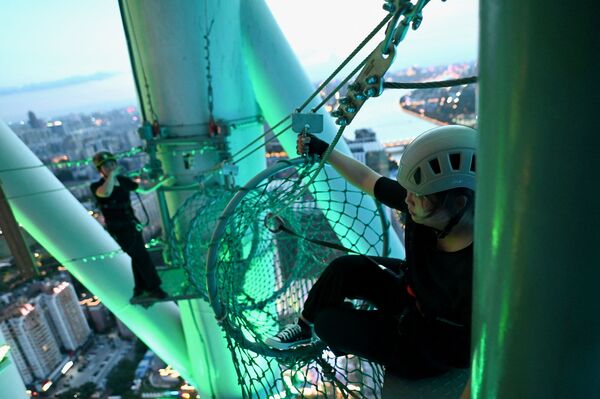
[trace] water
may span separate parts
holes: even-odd
[[[405,90],[387,90],[379,97],[369,99],[363,106],[355,118],[346,130],[345,136],[350,139],[354,139],[354,131],[363,128],[369,128],[376,132],[378,140],[383,143],[398,140],[411,139],[423,132],[437,126],[433,123],[402,111],[399,105],[399,98],[408,92]]]

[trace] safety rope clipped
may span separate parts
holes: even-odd
[[[299,113],[303,111],[308,105],[341,71],[389,21],[392,17],[392,13],[388,13],[378,24],[365,38],[319,86],[300,106],[295,109],[295,112]],[[251,150],[242,157],[238,159],[235,158],[257,142],[265,137],[270,133],[274,131],[291,118],[292,114],[288,114],[271,128],[259,136],[230,157],[230,163],[237,164],[249,156],[256,151],[259,150],[291,128],[291,124],[285,126],[281,131],[274,133],[274,137],[268,139]],[[357,73],[359,69],[363,67],[366,60],[365,60],[352,72],[316,107],[310,110],[315,113],[334,95],[339,91],[341,87]]]
[[[334,138],[321,158],[317,167],[299,195],[303,195],[314,182],[326,163],[329,156],[341,138],[345,129],[352,121],[368,98],[381,96],[384,88],[384,76],[393,62],[398,44],[403,41],[410,26],[414,30],[418,29],[422,21],[422,10],[430,0],[419,0],[414,5],[408,0],[394,0],[385,2],[384,7],[391,15],[387,24],[385,37],[362,63],[364,65],[353,83],[349,85],[345,97],[340,98],[338,108],[331,113],[340,127]],[[289,204],[283,202],[274,214],[276,214]]]
[[[310,165],[300,158],[276,163],[259,174],[242,189],[238,191],[222,213],[214,229],[206,263],[207,283],[211,305],[220,324],[224,329],[241,383],[248,391],[247,397],[274,397],[283,382],[293,397],[307,397],[302,394],[303,386],[320,397],[352,397],[353,387],[360,387],[360,398],[376,398],[380,385],[380,370],[377,365],[358,357],[337,356],[326,350],[322,342],[312,342],[308,345],[286,350],[273,349],[264,341],[298,316],[310,288],[329,262],[340,256],[340,252],[362,252],[380,256],[389,254],[381,230],[387,231],[388,224],[380,210],[362,209],[368,194],[356,192],[350,184],[326,167],[316,184],[327,184],[335,194],[327,196],[318,204],[315,196],[309,195],[299,197],[295,194],[303,188],[297,184],[299,176],[308,176],[316,164]],[[276,217],[273,212],[283,198],[296,198],[296,202]],[[277,382],[267,387],[264,383],[264,375],[271,375]],[[333,217],[327,223],[326,214]]]
[[[422,10],[429,0],[420,0],[414,5],[408,0],[387,1],[384,8],[392,13],[392,17],[386,28],[386,37],[373,51],[368,57],[365,65],[353,83],[348,86],[347,95],[339,100],[340,106],[330,114],[337,118],[335,123],[343,127],[349,125],[368,98],[380,96],[383,91],[384,76],[393,62],[398,44],[405,38],[408,29],[411,25],[415,30],[419,27],[422,20]]]
[[[270,212],[265,216],[264,223],[265,227],[271,232],[275,234],[283,232],[300,239],[314,244],[347,253],[355,254],[363,257],[380,268],[380,264],[371,257],[351,248],[349,248],[341,244],[329,241],[311,238],[305,235],[299,234],[287,225],[282,217]]]
[[[219,323],[223,327],[244,398],[317,397],[371,398],[381,397],[384,371],[382,367],[358,356],[340,356],[326,349],[321,342],[286,350],[276,350],[266,344],[266,340],[288,323],[296,321],[310,288],[329,262],[340,255],[339,251],[355,253],[359,251],[387,256],[387,251],[379,252],[382,236],[375,218],[377,212],[368,210],[368,218],[363,213],[363,200],[368,194],[359,192],[340,176],[323,165],[351,120],[347,124],[342,124],[320,163],[303,162],[299,159],[276,163],[255,177],[242,189],[238,191],[221,214],[213,231],[206,264],[209,299]],[[417,28],[422,18],[420,12],[427,1],[411,3],[406,1],[385,1],[388,11],[386,37],[368,57],[336,88],[336,92],[358,74],[355,82],[363,84],[362,90],[348,91],[348,95],[362,94],[373,85],[377,97],[383,89],[384,64],[393,57],[395,47],[406,34],[406,26]],[[380,66],[379,81],[365,84],[375,59]],[[244,159],[264,134],[231,159],[237,162]],[[276,136],[290,128],[289,115],[271,129],[277,129]],[[316,94],[296,110],[301,112],[314,98]],[[319,186],[328,192],[335,191],[336,195],[322,195]],[[315,188],[312,195],[305,194],[308,187]],[[349,104],[342,104],[344,114]],[[260,228],[263,220],[267,228]],[[322,102],[313,113],[326,103]]]

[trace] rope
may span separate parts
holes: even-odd
[[[354,188],[340,176],[334,175],[327,166],[318,177],[310,194],[298,195],[304,188],[296,183],[313,175],[317,164],[303,163],[296,159],[278,163],[258,175],[230,201],[217,222],[207,257],[206,267],[211,305],[220,307],[222,311],[215,310],[227,339],[245,398],[266,397],[307,397],[311,395],[321,397],[349,397],[372,398],[380,397],[383,371],[379,365],[355,356],[335,356],[320,342],[286,351],[279,351],[264,345],[264,340],[297,318],[310,288],[329,262],[346,252],[360,252],[385,256],[387,252],[379,229],[387,231],[387,222],[382,219],[381,209],[368,210],[362,206],[370,197]],[[295,200],[279,215],[285,222],[286,234],[278,233],[278,220],[268,217],[283,202],[289,202],[291,198]],[[189,252],[189,259],[203,259],[201,251],[199,256]],[[263,228],[265,220],[273,229]],[[337,187],[321,189],[316,187]]]
[[[392,20],[388,25],[386,31],[386,37],[383,43],[378,46],[384,54],[389,54],[404,38],[411,22],[413,25],[413,29],[417,29],[422,21],[421,11],[429,0],[419,0],[413,8],[409,3],[396,10],[390,9],[388,16],[391,16]],[[329,156],[341,138],[345,128],[360,109],[366,100],[356,104],[356,109],[351,117],[346,113],[348,119],[347,123],[340,123],[341,126],[336,135],[321,158],[318,166],[302,191],[297,195],[304,195],[309,186],[313,183],[325,164]],[[368,75],[374,73],[376,63],[375,50],[362,62],[369,65],[369,71],[363,70],[357,79],[364,78]],[[389,55],[388,62],[385,67],[380,76],[374,76],[382,81],[384,75],[392,60],[392,55]],[[397,28],[396,25],[403,14],[406,18],[401,21]],[[280,210],[288,205],[284,203],[279,209]],[[359,69],[357,68],[351,73],[353,74]],[[341,84],[335,89],[339,91]],[[368,82],[370,78],[367,76],[366,81]],[[351,77],[347,77],[347,81]],[[338,110],[342,109],[338,106]],[[394,47],[387,47],[389,45]]]
[[[333,242],[317,239],[309,238],[308,236],[300,234],[289,228],[281,217],[273,214],[268,214],[264,221],[266,226],[272,233],[284,232],[288,234],[311,243],[344,252],[358,255],[363,257],[380,268],[380,264],[371,257],[351,248],[348,248],[340,244]],[[275,219],[277,224],[269,226],[267,222],[267,218]],[[385,223],[383,225],[384,229],[386,229]]]
[[[276,139],[291,128],[291,124],[283,128],[283,130],[275,134],[269,139],[262,143],[256,148],[248,153],[242,157],[234,161],[233,164],[236,164],[240,162],[244,159],[246,158],[259,149],[265,146]]]
[[[243,147],[229,158],[233,160],[237,156],[243,152],[252,145],[261,139],[265,137],[268,133],[272,132],[280,126],[291,118],[291,114],[289,114],[268,130],[255,139],[245,146]],[[258,145],[258,147],[251,151],[251,153],[258,150],[264,146],[264,144]],[[233,162],[234,164],[240,161],[238,160]],[[284,130],[290,129],[291,125]],[[278,135],[282,133],[281,131]],[[245,156],[243,160],[247,155]]]
[[[381,29],[392,17],[392,13],[388,13],[382,20],[367,36],[325,80],[300,106],[296,108],[296,112],[302,112],[305,108],[333,79]],[[282,131],[275,135],[275,137],[260,144],[240,159],[234,160],[236,156],[243,152],[252,145],[261,139],[291,118],[291,115],[288,115],[275,125],[230,157],[234,165],[238,163],[263,147],[268,143],[289,129],[291,125],[287,127]],[[311,109],[311,112],[316,112],[346,83],[365,65],[366,58],[347,77],[315,108]]]
[[[392,17],[393,16],[389,12],[386,16],[349,55],[342,62],[318,88],[309,97],[301,106],[296,109],[296,112],[301,112],[323,89],[356,55]]]
[[[317,167],[313,173],[312,173],[308,183],[305,184],[301,190],[297,195],[299,197],[303,196],[307,192],[309,187],[314,183],[318,175],[324,167],[329,156],[341,138],[346,126],[341,126],[336,135],[321,158]],[[274,213],[277,215],[285,208],[290,205],[287,201],[282,201],[280,205]],[[301,184],[303,180],[302,178],[297,180],[296,184]],[[295,198],[288,198],[288,200],[293,200],[294,202]]]
[[[382,367],[356,356],[336,356],[322,347],[323,343],[314,343],[287,351],[277,351],[265,344],[265,339],[280,330],[284,325],[297,320],[311,286],[327,265],[342,252],[380,254],[381,233],[374,218],[369,218],[363,205],[363,198],[368,195],[349,187],[343,177],[331,175],[326,167],[327,159],[341,138],[347,124],[340,122],[340,128],[318,163],[294,164],[290,161],[268,169],[255,177],[233,197],[221,214],[213,231],[206,263],[209,300],[224,331],[234,360],[243,397],[358,397],[362,398],[381,397]],[[385,40],[323,101],[311,111],[316,112],[362,68],[356,82],[366,88],[360,106],[367,97],[380,95],[382,88],[382,80],[393,58],[397,44],[402,41],[410,24],[415,30],[422,20],[421,11],[428,0],[420,0],[413,6],[410,1],[386,3],[391,10],[376,31],[388,23]],[[359,51],[355,51],[296,111],[301,112]],[[238,163],[267,143],[252,148],[267,132],[230,157]],[[290,128],[285,123],[288,116],[268,132],[281,129],[272,140]],[[339,183],[332,184],[329,179],[338,179],[346,185],[342,192],[331,193],[340,187]],[[348,92],[363,93],[358,84]],[[390,56],[382,59],[381,52]],[[263,223],[269,228],[260,228]]]
[[[452,87],[462,85],[477,83],[479,78],[476,76],[472,76],[470,77],[456,79],[440,81],[422,82],[404,83],[396,82],[384,82],[383,87],[387,89],[422,89],[435,88]]]
[[[369,58],[367,56],[353,71],[334,88],[334,90],[325,97],[323,99],[315,108],[311,109],[311,112],[315,112],[328,102],[336,93],[340,91],[340,90],[357,72],[363,68]]]

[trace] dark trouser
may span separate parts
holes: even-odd
[[[347,255],[334,260],[321,275],[310,291],[302,314],[305,319],[314,323],[316,334],[335,352],[339,354],[351,353],[385,365],[392,371],[408,377],[419,377],[436,374],[444,370],[428,360],[422,350],[424,342],[418,342],[419,335],[411,331],[404,331],[399,322],[400,315],[413,304],[407,293],[401,274],[394,273],[403,266],[403,260],[373,257],[374,261],[390,269],[385,271],[363,256]],[[346,298],[351,299],[363,299],[376,306],[377,310],[358,310],[343,304]]]
[[[146,249],[142,234],[135,228],[135,224],[130,226],[124,226],[117,229],[109,229],[110,233],[124,251],[131,257],[132,263],[132,267],[134,278],[134,293],[140,293],[143,291],[156,291],[160,289],[161,281],[153,263]]]

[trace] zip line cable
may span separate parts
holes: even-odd
[[[382,20],[363,40],[321,84],[305,101],[303,104],[296,108],[295,112],[302,112],[305,108],[339,73],[364,47],[381,29],[392,17],[392,13],[388,13]],[[265,136],[274,130],[283,123],[291,118],[291,114],[285,117],[274,126],[255,139],[250,143],[241,149],[231,157],[233,165],[249,156],[248,154],[239,160],[234,160],[234,158]],[[366,58],[345,80],[332,91],[325,101],[323,101],[316,107],[310,111],[314,113],[319,109],[358,71],[366,63]],[[264,142],[249,152],[252,153],[267,145]],[[291,125],[275,135],[277,137],[290,128]],[[270,139],[268,142],[274,139]]]
[[[383,87],[387,89],[423,89],[436,88],[451,87],[469,84],[478,83],[478,76],[472,76],[470,77],[441,81],[421,82],[406,83],[394,82],[384,82]]]
[[[393,14],[392,20],[388,25],[386,29],[386,37],[381,44],[381,48],[382,54],[387,55],[388,64],[384,66],[384,70],[380,76],[372,75],[364,79],[367,84],[375,77],[375,81],[382,81],[384,73],[388,70],[394,55],[396,46],[403,40],[411,23],[414,31],[418,28],[422,20],[422,10],[429,0],[420,0],[413,6],[409,1],[402,7],[395,10],[388,15]],[[336,122],[341,126],[336,135],[323,154],[319,163],[316,169],[309,180],[297,196],[298,197],[302,196],[314,182],[326,163],[328,158],[341,138],[346,126],[352,121],[350,120],[344,123],[343,119],[339,118]],[[366,96],[361,103],[357,104],[354,110],[349,112],[347,107],[346,112],[356,114],[367,99],[373,95],[367,93],[369,89],[360,95]],[[369,63],[371,70],[378,69],[374,57],[376,50],[367,57],[366,63]],[[372,71],[366,71],[363,69],[357,80],[363,76],[363,72],[367,72],[367,74],[372,74]],[[379,89],[384,90],[383,81]],[[275,214],[282,210],[284,206],[281,206]],[[404,16],[404,20],[400,21],[400,16]],[[376,96],[380,95],[381,91],[374,95]],[[391,6],[390,2],[385,4]]]
[[[362,69],[368,60],[369,57],[367,57],[359,64],[358,64],[356,68],[344,79],[325,97],[322,100],[316,107],[311,109],[311,112],[315,112],[318,110],[330,100],[335,94],[339,92],[344,85],[357,73]]]
[[[358,53],[387,22],[386,36],[383,42],[371,53],[317,106],[310,111],[314,113],[317,111],[351,79],[356,73],[372,60],[377,49],[381,46],[381,52],[389,57],[394,57],[390,53],[404,38],[409,25],[413,22],[413,30],[419,27],[422,18],[421,10],[430,0],[421,0],[414,7],[409,3],[395,10],[391,10],[386,16],[334,71],[309,97],[295,112],[301,112],[321,91]],[[324,166],[329,156],[341,138],[346,126],[342,124],[334,138],[321,158],[319,164],[302,191],[298,195],[304,195],[309,186],[311,186]],[[246,158],[289,129],[289,126],[266,142],[262,143],[239,159],[232,161],[233,165]],[[271,129],[237,152],[235,156],[244,151],[274,129]],[[284,201],[275,213],[279,213],[286,205]],[[284,121],[280,121],[276,126],[280,125]],[[404,16],[404,21],[399,19]],[[396,26],[400,21],[400,27]],[[378,79],[384,79],[381,75]],[[289,119],[289,115],[284,120]]]
[[[396,23],[400,16],[398,9],[395,13],[389,12],[378,24],[341,63],[295,111],[300,112],[317,96],[382,28],[387,23],[392,19]],[[237,164],[275,139],[291,128],[290,124],[277,133],[273,137],[258,145],[240,158],[236,158],[291,118],[291,114],[285,117],[275,125],[253,140],[230,157],[229,162]],[[443,81],[411,83],[389,82],[383,82],[383,88],[390,89],[407,89],[447,87],[477,82],[477,76],[472,77]],[[213,19],[204,36],[206,53],[209,107],[209,115],[213,118],[212,74],[210,69],[209,38],[214,23]],[[323,107],[367,62],[370,57],[366,57],[363,61],[316,106],[309,111],[314,113]],[[147,100],[152,116],[156,119],[157,115],[154,110],[153,101],[150,95],[148,80],[144,67],[140,65],[143,80],[147,95]],[[52,168],[64,168],[81,166],[90,163],[90,159],[79,161],[69,161],[64,163],[40,165]],[[139,54],[138,40],[132,25],[132,37],[126,32],[129,39],[128,43],[132,43]],[[205,170],[203,174],[207,172],[217,172],[223,165],[222,161],[213,167]],[[131,19],[131,11],[121,3],[125,13]],[[386,40],[393,42],[390,32],[386,32]],[[136,68],[134,66],[133,73],[137,76]],[[131,63],[135,63],[134,56]],[[201,125],[210,125],[210,123],[205,123]],[[133,52],[134,48],[129,48]],[[334,140],[336,144],[339,140]]]
[[[330,75],[309,97],[301,106],[296,109],[296,112],[301,112],[323,89],[358,53],[380,30],[392,17],[392,13],[388,13],[386,16],[348,56],[342,62]]]
[[[301,106],[296,109],[296,112],[302,112],[304,109],[321,91],[359,52],[381,29],[387,22],[386,35],[384,42],[388,46],[382,46],[382,53],[389,54],[388,45],[396,46],[403,39],[408,26],[413,20],[415,29],[420,23],[420,11],[429,0],[419,2],[415,8],[409,7],[410,2],[403,7],[389,12],[386,16],[334,71],[311,95]],[[317,111],[351,79],[371,58],[373,54],[372,52],[317,106],[310,111],[314,113]],[[307,186],[311,185],[318,173],[324,165],[329,155],[341,137],[344,131],[343,126],[338,131],[328,149],[323,156],[314,176],[310,180]],[[407,19],[400,22],[402,29],[395,27],[403,14]],[[253,149],[250,153],[252,153],[263,147],[265,143]],[[254,141],[253,143],[265,136],[269,132],[266,132]],[[249,145],[240,150],[236,155],[248,148]],[[249,154],[234,162],[235,163],[246,158]],[[405,16],[407,12],[411,12],[410,16]],[[282,130],[276,137],[284,132]]]

